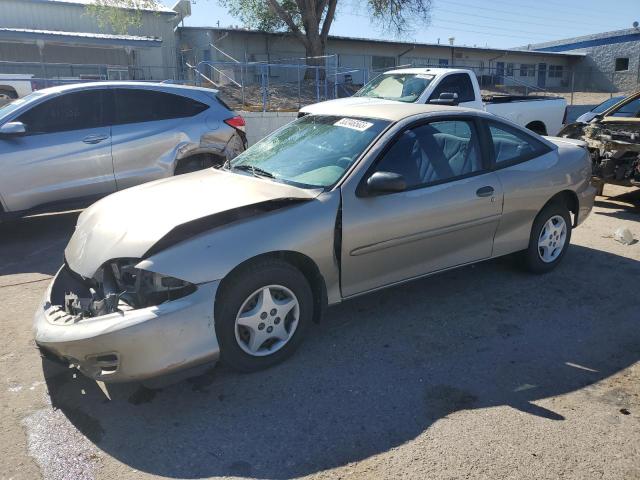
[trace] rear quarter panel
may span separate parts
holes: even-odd
[[[527,248],[534,219],[547,202],[555,195],[564,190],[570,190],[577,194],[582,211],[580,215],[583,219],[590,209],[593,202],[593,188],[590,184],[591,167],[587,152],[582,148],[567,144],[551,151],[544,155],[522,163],[497,170],[498,177],[503,186],[504,194],[503,214],[494,241],[493,256],[505,255]]]

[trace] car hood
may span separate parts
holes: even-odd
[[[344,107],[345,106],[353,106],[375,104],[393,104],[404,103],[399,101],[382,99],[370,97],[349,97],[345,98],[337,99],[322,102],[306,106],[299,110],[302,113],[309,114],[332,115],[336,106]]]
[[[74,234],[65,250],[65,260],[73,271],[87,278],[92,277],[101,265],[109,260],[117,258],[141,258],[162,240],[166,244],[168,237],[174,243],[225,223],[285,206],[290,202],[312,200],[322,191],[299,188],[247,175],[212,169],[197,172],[160,180],[127,189],[104,198],[84,211],[79,217]],[[243,210],[243,215],[232,215]]]

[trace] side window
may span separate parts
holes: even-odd
[[[430,99],[437,99],[443,93],[458,93],[458,102],[467,102],[476,100],[471,80],[468,74],[462,73],[454,74],[449,75],[442,80],[431,95]]]
[[[625,117],[630,118],[639,116],[640,112],[640,99],[636,99],[629,102],[624,105],[610,115],[611,116]]]
[[[192,99],[178,95],[142,89],[117,89],[115,94],[116,108],[116,124],[125,124],[191,117],[196,115],[207,109],[207,105]]]
[[[376,167],[376,171],[386,171],[400,174],[405,178],[408,189],[449,180],[483,170],[477,132],[473,123],[466,120],[445,120],[422,125],[405,131],[385,154],[382,159]]]
[[[505,166],[527,160],[545,153],[549,151],[548,147],[533,137],[524,132],[518,130],[506,125],[495,122],[489,122],[489,129],[492,140],[495,162],[498,167]]]
[[[74,92],[60,95],[37,105],[20,116],[17,120],[25,124],[28,135],[33,135],[95,128],[105,126],[109,123],[105,120],[103,94],[101,90],[88,90],[90,91]]]

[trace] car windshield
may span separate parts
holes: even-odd
[[[27,103],[45,94],[37,91],[26,96],[12,101],[0,107],[0,121]]]
[[[232,170],[264,177],[307,188],[330,187],[336,183],[363,152],[386,127],[390,122],[376,119],[308,115],[285,126],[251,147],[230,162],[228,168]]]
[[[372,80],[368,83],[353,96],[380,98],[405,102],[410,103],[415,102],[429,85],[433,79],[435,75],[421,74],[405,74],[382,74]]]
[[[598,105],[592,109],[592,112],[597,113],[602,113],[617,103],[621,101],[624,97],[614,97],[612,98],[607,100]]]

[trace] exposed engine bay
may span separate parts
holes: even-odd
[[[605,183],[612,183],[627,186],[640,186],[640,122],[624,120],[603,122],[595,120],[587,124],[576,123],[565,126],[558,136],[584,140],[588,145],[593,163],[593,176]]]
[[[93,278],[85,279],[73,273],[66,267],[66,274],[74,278],[73,289],[62,292],[52,292],[52,301],[63,306],[64,311],[78,320],[153,306],[183,297],[192,293],[196,290],[196,286],[185,281],[136,268],[139,259],[118,259],[107,263],[101,267]]]

